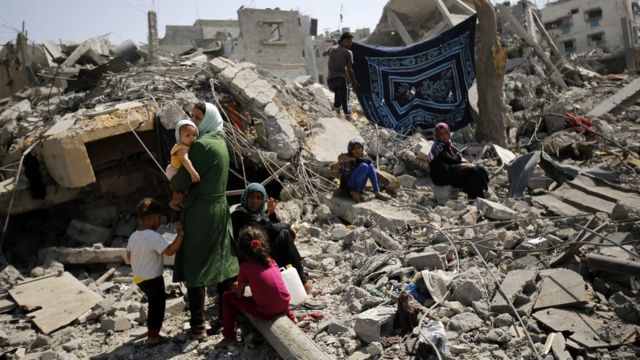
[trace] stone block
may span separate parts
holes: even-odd
[[[458,333],[465,333],[474,330],[478,329],[483,326],[483,322],[476,314],[467,312],[468,313],[464,313],[458,314],[452,317],[447,325],[447,330],[454,331]]]
[[[328,324],[327,329],[327,333],[330,334],[335,335],[345,333],[349,332],[349,328],[343,325],[339,324],[335,322],[332,322]]]
[[[393,321],[395,317],[396,309],[393,307],[378,307],[366,311],[358,315],[356,319],[354,328],[357,338],[367,343],[369,343],[380,340],[383,334],[391,330],[393,325]]]
[[[278,93],[271,83],[263,79],[259,79],[254,82],[249,87],[245,88],[244,92],[244,96],[256,106],[261,109],[271,103]]]
[[[477,198],[477,205],[478,209],[482,212],[484,217],[493,220],[511,220],[517,218],[517,212],[499,203],[488,200],[481,198]]]
[[[232,66],[236,63],[233,61],[223,57],[217,57],[209,61],[209,63],[214,72],[218,73],[221,72],[227,68],[227,67]]]
[[[505,294],[513,304],[519,314],[529,316],[533,306],[533,301],[532,296],[536,290],[536,280],[538,276],[538,269],[519,269],[510,271],[504,279],[501,286]],[[495,312],[502,313],[511,312],[508,302],[500,292],[497,291],[491,303],[491,310]]]
[[[95,244],[99,243],[103,244],[110,240],[112,233],[111,229],[104,227],[91,224],[77,220],[72,220],[67,229],[66,234],[73,239],[79,242],[87,244]]]
[[[419,271],[426,270],[446,269],[446,260],[441,255],[436,252],[425,252],[421,253],[412,253],[407,256],[407,263],[415,268]]]
[[[101,329],[104,331],[108,331],[110,330],[116,332],[121,332],[129,329],[132,327],[131,322],[128,318],[124,317],[117,318],[106,318],[101,321]]]
[[[397,178],[400,183],[402,187],[406,188],[411,189],[415,186],[416,181],[416,177],[406,174],[404,174],[397,177]],[[395,167],[394,170],[395,172]]]

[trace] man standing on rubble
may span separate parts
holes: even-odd
[[[351,108],[349,104],[349,90],[350,92],[349,79],[355,91],[358,85],[353,70],[353,53],[350,49],[353,39],[353,35],[348,32],[344,32],[340,38],[337,47],[330,48],[324,53],[329,55],[328,66],[328,75],[327,84],[330,90],[334,92],[334,109],[339,114],[342,107],[347,120],[351,120]]]
[[[174,281],[186,281],[190,315],[191,335],[193,339],[202,339],[206,337],[204,308],[205,300],[205,287],[217,285],[219,296],[238,274],[239,266],[233,243],[231,221],[225,193],[227,185],[229,166],[229,155],[222,133],[222,119],[216,107],[209,103],[199,103],[193,108],[192,119],[198,129],[199,137],[189,150],[189,156],[195,169],[201,177],[200,183],[192,183],[191,177],[183,166],[171,180],[170,186],[172,190],[186,193],[182,205],[182,222],[184,229],[184,241],[176,255],[174,269]]]

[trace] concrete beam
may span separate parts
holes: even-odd
[[[435,0],[435,3],[441,13],[446,21],[448,22],[450,26],[455,26],[454,20],[446,5],[444,4],[443,0]]]
[[[551,73],[551,79],[559,86],[563,89],[567,89],[568,88],[561,75],[558,69],[547,55],[544,50],[518,21],[508,8],[503,5],[497,4],[496,7],[507,21],[512,25],[514,32],[524,40],[527,44],[533,48],[537,55],[545,64]]]
[[[331,358],[323,352],[321,348],[304,333],[286,316],[280,316],[274,319],[270,320],[259,319],[245,313],[245,315],[253,325],[264,337],[281,357],[285,360],[328,360]]]
[[[122,263],[126,263],[126,258],[127,248],[106,248],[99,246],[93,246],[95,247],[75,248],[53,247],[49,247],[39,250],[38,255],[39,259],[43,261],[50,259],[66,264],[80,264],[84,265],[89,264]]]
[[[406,29],[404,25],[393,10],[387,8],[386,12],[388,21],[392,27],[396,30],[402,39],[406,46],[407,45],[414,43],[413,39]]]

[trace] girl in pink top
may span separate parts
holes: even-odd
[[[218,343],[215,347],[226,347],[236,343],[236,314],[240,311],[262,319],[272,319],[284,313],[295,323],[295,318],[289,307],[290,295],[285,285],[277,264],[274,260],[269,257],[269,251],[266,233],[260,227],[248,226],[239,233],[237,244],[239,254],[246,260],[240,266],[237,282],[234,290],[225,292],[222,299],[223,340]],[[249,285],[252,295],[251,297],[244,297],[245,287]]]

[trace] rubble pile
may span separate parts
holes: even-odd
[[[605,76],[577,67],[565,79],[581,80],[562,91],[544,77],[546,72],[535,57],[518,62],[505,77],[505,91],[510,127],[509,150],[489,144],[461,143],[466,158],[487,168],[492,177],[487,198],[470,201],[458,189],[434,186],[429,179],[427,158],[432,142],[427,130],[404,135],[371,126],[357,109],[353,123],[335,116],[329,90],[303,76],[292,82],[279,79],[253,65],[218,57],[200,63],[181,58],[152,66],[114,50],[94,54],[95,39],[74,48],[62,49],[44,73],[57,72],[55,83],[27,87],[0,101],[0,144],[4,179],[0,201],[8,205],[15,196],[14,214],[5,244],[5,256],[11,264],[0,271],[0,355],[10,359],[152,358],[156,357],[270,359],[278,356],[257,331],[243,323],[241,347],[225,350],[213,349],[221,334],[198,342],[187,337],[188,317],[182,284],[171,283],[171,267],[164,272],[168,300],[163,333],[169,340],[155,347],[144,347],[146,305],[125,261],[127,237],[137,228],[133,205],[146,194],[167,200],[167,185],[153,159],[166,160],[174,123],[186,116],[188,105],[201,100],[217,103],[225,116],[225,135],[232,157],[234,177],[261,181],[278,170],[278,216],[297,230],[296,242],[315,289],[308,302],[293,307],[300,328],[331,357],[354,359],[432,358],[455,359],[636,359],[640,353],[640,306],[638,293],[640,196],[638,187],[640,107],[634,103],[635,75]],[[358,205],[334,192],[338,187],[331,168],[351,137],[362,136],[379,171],[381,187],[394,198],[386,202],[367,197]],[[519,161],[529,164],[527,156],[540,162],[523,178],[512,174]],[[613,95],[625,98],[610,109],[588,115]],[[586,128],[570,122],[566,112],[589,119]],[[469,129],[454,135],[456,143],[470,139]],[[17,162],[30,162],[23,176],[16,175]],[[522,195],[510,197],[516,180],[522,182]],[[74,305],[61,317],[55,309],[61,303]],[[37,300],[27,295],[35,289],[42,296]],[[245,182],[230,181],[237,191]]]

